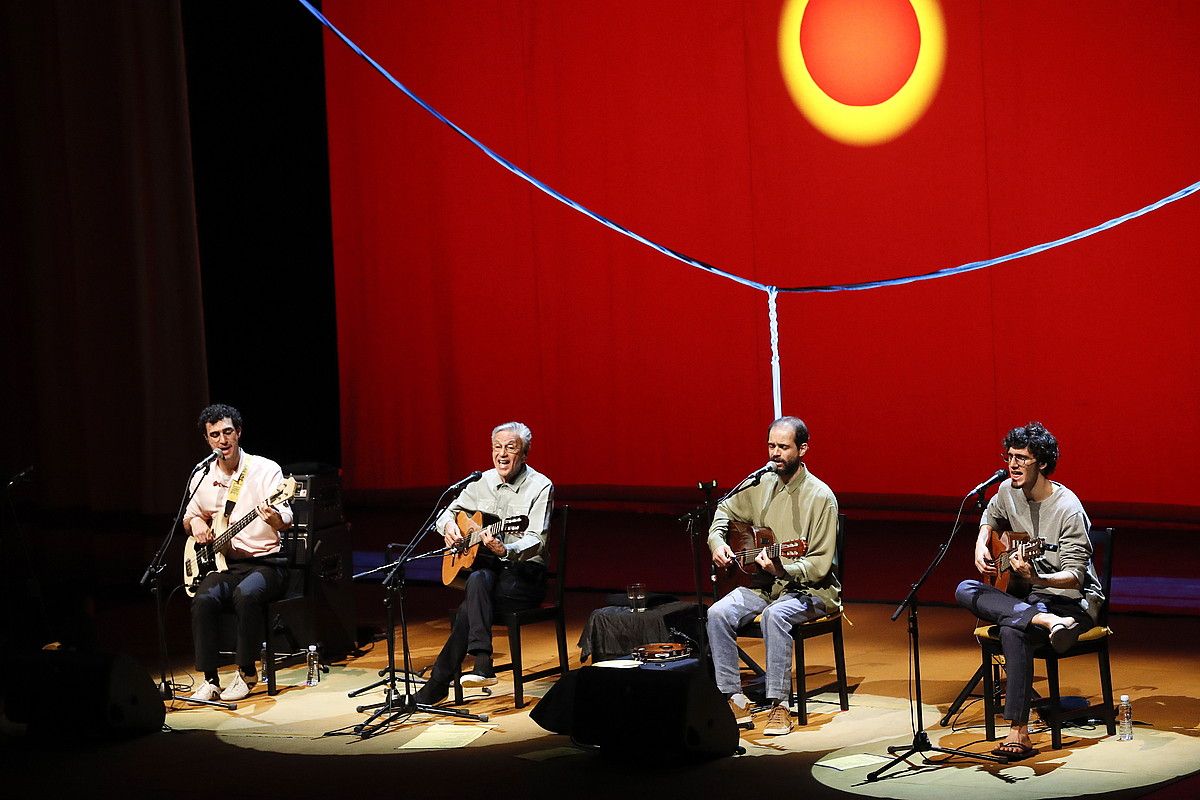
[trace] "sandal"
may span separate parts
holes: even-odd
[[[992,750],[991,754],[1005,759],[1009,762],[1021,761],[1039,753],[1037,749],[1019,742],[1005,742]]]

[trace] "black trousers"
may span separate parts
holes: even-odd
[[[1032,619],[1038,613],[1047,612],[1077,620],[1080,625],[1090,628],[1094,623],[1090,616],[1080,606],[1077,601],[1057,595],[1033,592],[1024,598],[1014,596],[978,580],[969,580],[961,582],[956,591],[956,601],[979,617],[998,624],[1001,646],[1005,657],[1006,685],[1006,699],[1003,717],[1016,725],[1028,724],[1032,696],[1033,666],[1033,650],[1048,641],[1049,631],[1042,627],[1030,624]]]
[[[450,635],[439,654],[431,671],[431,682],[448,684],[467,655],[492,654],[492,625],[496,615],[538,606],[545,597],[545,569],[535,562],[476,569],[467,579],[464,599],[456,612]]]
[[[220,631],[220,614],[230,611],[236,616],[236,664],[246,672],[252,671],[259,656],[265,628],[266,604],[282,595],[286,586],[286,568],[254,560],[230,561],[226,571],[210,573],[202,580],[191,605],[191,613],[196,669],[205,673],[214,671],[219,667]]]

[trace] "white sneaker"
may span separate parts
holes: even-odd
[[[463,689],[477,688],[495,685],[499,682],[495,675],[485,675],[474,672],[465,673],[460,676],[460,684]]]
[[[221,696],[221,688],[216,684],[206,680],[200,686],[194,693],[190,695],[191,699],[203,701],[215,701]]]
[[[230,684],[227,688],[220,692],[220,699],[224,701],[235,701],[240,700],[248,696],[251,690],[257,683],[257,675],[247,680],[239,669]]]

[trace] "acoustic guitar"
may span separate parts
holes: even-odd
[[[804,555],[807,549],[807,541],[801,539],[778,543],[772,529],[730,520],[725,539],[733,552],[734,558],[726,568],[726,578],[732,579],[737,585],[744,585],[752,582],[756,575],[761,582],[762,569],[755,563],[758,554],[765,549],[769,558],[776,560],[783,558],[795,559]]]
[[[224,572],[227,568],[226,551],[232,539],[248,525],[260,516],[257,507],[231,525],[226,525],[219,515],[214,521],[212,531],[215,538],[207,544],[198,544],[193,536],[189,536],[185,544],[183,586],[189,597],[194,597],[203,578],[211,572]],[[288,477],[277,486],[275,490],[266,500],[267,505],[274,506],[289,500],[296,494],[297,484],[294,477]]]
[[[992,529],[988,544],[991,559],[997,570],[996,576],[986,575],[986,582],[1003,591],[1009,592],[1009,586],[1013,579],[1021,580],[1019,575],[1013,572],[1011,561],[1013,555],[1019,552],[1024,560],[1029,561],[1041,556],[1044,552],[1058,550],[1057,545],[1048,544],[1041,537],[1031,537],[1028,533],[1011,531],[999,532]]]
[[[447,550],[443,557],[442,578],[444,585],[460,589],[465,588],[466,581],[479,553],[479,546],[484,535],[488,534],[501,540],[508,535],[524,531],[528,526],[528,517],[523,515],[507,518],[482,528],[482,511],[470,515],[463,511],[457,511],[455,521],[463,538],[455,547]]]

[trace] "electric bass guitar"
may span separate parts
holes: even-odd
[[[1026,562],[1039,557],[1045,552],[1058,550],[1057,545],[1048,544],[1041,537],[1031,537],[1028,533],[1011,531],[999,532],[993,530],[988,545],[991,559],[997,570],[996,576],[986,575],[986,582],[1007,593],[1011,580],[1022,580],[1012,569],[1011,560],[1014,554],[1019,553]]]
[[[499,539],[510,534],[522,532],[528,527],[528,517],[523,515],[507,518],[482,528],[482,511],[469,515],[463,511],[457,511],[455,521],[464,538],[454,547],[447,550],[443,557],[442,578],[444,585],[460,589],[465,588],[466,580],[479,553],[479,547],[485,533]]]
[[[807,541],[798,539],[785,542],[777,542],[772,529],[730,520],[725,539],[734,553],[734,558],[726,568],[726,578],[732,578],[739,586],[749,582],[757,575],[761,576],[762,570],[755,562],[757,555],[765,549],[769,558],[776,560],[782,557],[793,559],[803,556],[807,549]]]
[[[233,538],[254,520],[259,518],[258,507],[235,522],[226,527],[219,516],[214,522],[212,531],[215,538],[206,544],[198,544],[193,536],[189,536],[185,544],[183,586],[189,597],[194,597],[203,578],[213,572],[224,572],[227,568],[225,551]],[[272,506],[288,501],[296,494],[297,484],[294,477],[288,477],[278,485],[274,492],[267,498],[266,503]]]

